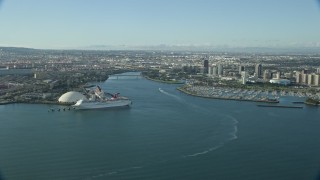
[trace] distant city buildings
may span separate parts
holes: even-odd
[[[239,74],[241,74],[241,72],[245,71],[245,67],[241,65],[239,67]]]
[[[222,76],[223,74],[223,66],[220,62],[220,64],[218,64],[218,76]]]
[[[262,65],[260,64],[256,64],[255,69],[255,75],[257,78],[261,78],[262,76]]]
[[[291,72],[287,72],[289,73],[285,73],[284,76],[288,79],[292,79],[293,77]]]
[[[208,76],[215,77],[219,76],[218,75],[217,68],[217,66],[209,66],[208,71]]]
[[[302,77],[301,72],[296,72],[296,82],[298,85],[301,81],[302,83]]]
[[[265,70],[263,74],[263,80],[267,81],[267,80],[271,79],[271,74],[269,70]]]
[[[254,64],[253,76],[251,76],[253,72],[249,70],[253,68],[248,67],[248,73],[246,70],[244,65],[239,64],[241,65],[235,66],[239,69],[230,69],[231,66],[226,63],[219,62],[214,65],[210,66],[208,61],[208,73],[207,73],[209,77],[219,77],[224,79],[227,77],[236,77],[242,82],[240,83],[245,84],[248,82],[255,83],[260,82],[266,82],[283,85],[288,85],[295,82],[297,84],[312,86],[319,86],[320,84],[319,78],[320,74],[318,73],[311,73],[312,71],[304,69],[304,70],[296,72],[295,77],[292,71],[287,71],[283,72],[279,69],[276,70],[272,69],[273,70],[268,69],[262,70],[262,63]],[[204,69],[206,65],[206,61],[204,59]],[[319,73],[319,68],[315,70]],[[227,64],[226,70],[224,65]],[[241,78],[239,79],[239,74]]]
[[[211,76],[212,76],[213,72],[212,74],[213,68],[214,67],[210,66],[208,68],[208,75]]]
[[[209,71],[209,62],[206,58],[204,61],[204,67],[203,65],[204,69],[204,74],[207,74]]]
[[[310,74],[308,70],[302,70],[301,72],[297,71],[296,74],[296,83],[299,84],[307,85],[312,86],[319,86],[320,82],[319,75],[318,73],[312,73]]]
[[[315,86],[319,86],[320,82],[320,75],[319,74],[315,74],[314,77],[314,84]]]
[[[213,76],[217,76],[218,74],[217,68],[218,67],[214,66],[212,68],[212,74]]]
[[[241,75],[242,84],[246,84],[247,80],[247,76],[248,76],[246,72],[247,71],[243,71],[242,70]]]

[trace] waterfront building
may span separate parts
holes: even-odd
[[[292,77],[292,73],[290,72],[288,73],[286,73],[284,74],[287,79],[291,79]]]
[[[239,73],[240,75],[242,71],[245,71],[245,67],[241,65],[239,67]]]
[[[318,70],[316,71],[318,75],[319,73],[320,75],[320,67],[316,69]]]
[[[241,73],[241,77],[243,77],[248,78],[249,74],[245,71],[242,71]]]
[[[266,80],[270,79],[271,77],[270,71],[269,70],[265,70],[263,74],[263,79]]]
[[[204,68],[205,67],[200,67],[200,74],[206,74]]]
[[[208,76],[212,76],[213,72],[213,68],[214,67],[210,66],[208,68]]]
[[[286,79],[280,79],[276,78],[278,79],[271,79],[269,82],[273,84],[288,85],[292,82],[291,81]]]
[[[315,74],[314,77],[314,84],[315,86],[319,86],[320,82],[320,75],[319,74]]]
[[[82,94],[78,92],[73,91],[69,91],[71,92],[68,92],[62,95],[58,100],[58,102],[63,103],[74,103],[81,99],[82,99],[86,100],[87,98]]]
[[[246,84],[248,76],[248,73],[246,71],[242,71],[241,74],[241,76],[242,84]]]
[[[216,77],[218,73],[217,72],[217,67],[215,66],[213,66],[212,71],[212,76]]]
[[[318,74],[314,74],[313,77],[313,85],[318,86],[319,86],[320,82],[320,75]]]
[[[279,79],[281,78],[281,72],[279,70],[276,74],[276,78]]]
[[[223,75],[223,65],[222,64],[218,64],[218,75],[221,76]]]
[[[307,84],[308,82],[308,75],[303,73],[301,73],[301,79],[302,77],[301,83],[303,84]]]
[[[261,78],[262,76],[262,65],[260,64],[256,64],[255,69],[255,74],[257,78]]]
[[[270,75],[271,73],[270,78],[270,79],[274,79],[277,78],[277,72],[271,72]]]
[[[296,72],[296,83],[298,84],[302,83],[302,74],[300,72]]]
[[[242,84],[245,85],[246,83],[246,78],[244,77],[242,77]]]
[[[313,85],[314,83],[313,75],[315,74],[309,74],[307,75],[308,79],[307,84],[309,85]]]
[[[209,66],[209,62],[206,58],[204,61],[204,67],[203,65],[204,69],[204,74],[207,74],[208,72]]]

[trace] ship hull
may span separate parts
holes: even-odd
[[[109,101],[104,101],[102,102],[98,101],[88,102],[82,101],[78,102],[74,105],[72,105],[73,108],[77,110],[95,109],[105,109],[114,108],[130,106],[132,104],[131,100],[107,100]]]

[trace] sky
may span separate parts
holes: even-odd
[[[49,49],[77,48],[101,45],[114,46],[156,46],[160,45],[177,46],[201,46],[224,47],[320,47],[320,0],[89,0],[0,0],[0,46],[28,47],[32,48]]]

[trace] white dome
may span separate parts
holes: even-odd
[[[291,81],[286,79],[272,79],[268,82],[275,84],[287,85],[291,83]]]
[[[66,103],[71,103],[75,102],[74,103],[81,99],[82,99],[86,100],[87,98],[82,94],[78,92],[73,91],[69,91],[71,92],[68,92],[62,95],[58,100],[59,102]]]

